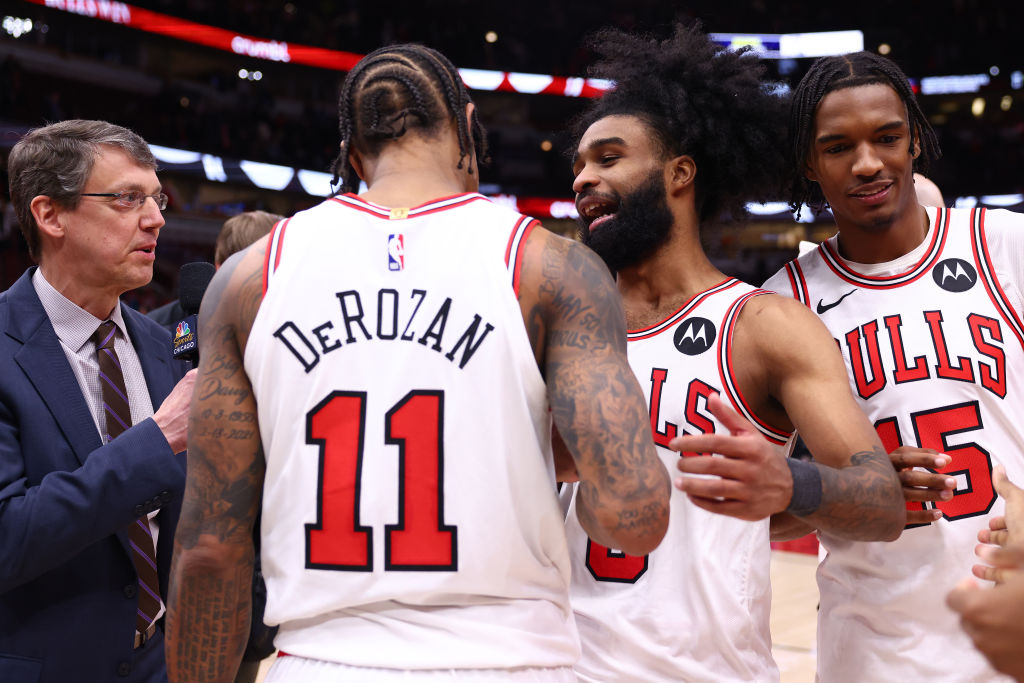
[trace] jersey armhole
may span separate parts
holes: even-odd
[[[284,235],[288,224],[292,218],[286,218],[275,224],[271,230],[263,266],[263,277],[262,296],[265,297],[269,286],[270,280],[276,270],[280,264],[281,258]]]
[[[526,216],[521,216],[517,222],[509,238],[505,256],[505,263],[511,274],[511,283],[516,299],[519,295],[520,279],[526,243],[533,229],[541,224],[537,220]]]
[[[985,229],[986,208],[977,209],[972,209],[971,216],[972,245],[976,263],[979,267],[979,274],[989,297],[1004,320],[1011,329],[1020,344],[1024,347],[1024,325],[999,281],[990,251]]]
[[[791,289],[793,293],[793,297],[805,305],[810,307],[807,284],[798,259],[787,263],[785,267]]]
[[[761,420],[753,411],[746,402],[735,379],[732,369],[732,343],[735,324],[743,307],[754,297],[774,293],[764,289],[757,289],[742,296],[728,310],[722,324],[722,334],[719,344],[719,369],[724,385],[725,392],[733,406],[752,423],[759,433],[771,443],[782,446],[788,442],[792,433],[774,427]]]

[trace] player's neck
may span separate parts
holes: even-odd
[[[435,141],[426,141],[417,136],[408,143],[387,148],[367,166],[367,178],[368,190],[360,195],[365,200],[388,208],[417,206],[439,198],[475,191],[478,187],[478,170],[473,159],[467,158],[462,160],[462,168],[458,168],[458,148]],[[466,171],[471,163],[474,167],[472,176]]]
[[[696,230],[686,231],[674,230],[670,240],[645,261],[635,266],[621,270],[617,275],[617,284],[623,299],[629,329],[633,329],[657,323],[675,311],[693,296],[728,278],[710,262],[703,250]]]
[[[915,202],[889,225],[868,228],[839,223],[839,250],[842,257],[852,262],[865,264],[886,263],[897,259],[914,250],[925,240],[929,229],[929,217],[924,207]]]

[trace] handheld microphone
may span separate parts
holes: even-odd
[[[199,362],[197,316],[202,299],[216,271],[214,265],[206,262],[195,262],[182,265],[179,272],[179,303],[187,316],[177,324],[172,343],[174,359],[190,361],[193,368],[197,367]]]

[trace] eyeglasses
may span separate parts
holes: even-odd
[[[116,193],[83,193],[79,196],[109,197],[113,199],[113,203],[120,208],[127,209],[141,209],[147,198],[152,198],[162,212],[167,208],[169,197],[164,193],[157,193],[149,195],[139,191],[123,191]]]

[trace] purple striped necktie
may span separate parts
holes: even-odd
[[[114,348],[116,324],[109,320],[100,324],[91,339],[96,344],[101,388],[107,427],[107,441],[114,439],[132,425],[131,414],[121,367]],[[138,575],[138,600],[136,627],[139,633],[144,633],[160,611],[159,582],[155,560],[154,544],[147,517],[143,516],[135,521],[128,530],[132,556]]]

